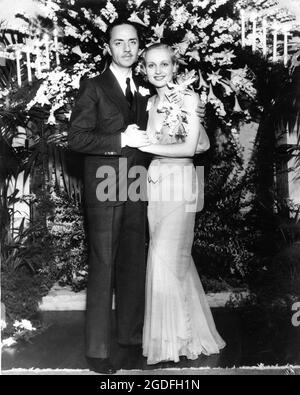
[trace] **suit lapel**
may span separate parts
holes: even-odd
[[[117,80],[109,68],[108,70],[107,70],[103,73],[102,86],[103,89],[107,95],[116,105],[124,116],[125,120],[127,118],[130,111],[128,103],[119,84]]]
[[[136,114],[137,124],[139,124],[141,128],[145,130],[147,126],[148,116],[147,111],[146,113],[146,108],[148,100],[148,97],[144,96],[139,93],[139,89],[141,86],[139,79],[135,77],[133,77],[137,89],[136,96]]]
[[[123,115],[125,119],[129,120],[131,115],[129,106],[125,96],[117,80],[109,68],[102,75],[102,79],[101,84],[104,91],[111,101],[113,101]],[[139,93],[139,88],[141,85],[137,77],[133,77],[136,87],[137,91],[134,98],[135,102],[135,112],[136,110],[135,118],[136,122],[142,129],[146,129],[147,125],[148,117],[146,110],[147,103],[148,101],[148,97],[144,96]]]

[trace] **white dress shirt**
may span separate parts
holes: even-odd
[[[136,86],[133,80],[132,75],[132,71],[131,69],[129,70],[127,75],[122,74],[117,68],[116,69],[112,63],[110,67],[111,72],[113,73],[119,84],[125,96],[126,88],[127,88],[126,79],[130,77],[130,84],[131,90],[133,94],[137,91]],[[125,147],[127,144],[127,136],[123,133],[121,133],[121,148]]]
[[[111,72],[113,73],[119,84],[125,96],[125,94],[127,85],[126,84],[126,79],[129,78],[130,78],[130,84],[131,90],[133,94],[137,91],[136,86],[133,80],[132,75],[132,71],[131,69],[129,70],[127,75],[125,75],[115,68],[113,64],[111,64],[110,67]]]

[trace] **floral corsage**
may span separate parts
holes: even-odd
[[[185,73],[180,74],[177,78],[175,83],[169,83],[168,85],[170,92],[166,97],[167,100],[162,102],[158,105],[157,112],[165,114],[165,118],[163,123],[163,127],[167,127],[169,130],[169,136],[174,137],[180,141],[184,141],[188,133],[188,129],[187,112],[182,108],[184,99],[184,96],[188,94],[192,89],[192,84],[198,79],[195,75],[195,71],[190,71],[192,72],[185,71]]]

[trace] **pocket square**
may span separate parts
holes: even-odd
[[[139,88],[139,92],[142,96],[146,97],[144,96],[150,96],[150,92],[149,89],[143,88],[145,87],[141,87]]]

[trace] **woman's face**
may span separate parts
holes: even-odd
[[[146,54],[145,61],[146,72],[149,82],[157,88],[161,88],[166,86],[170,82],[173,80],[173,74],[175,70],[175,65],[173,64],[171,54],[169,50],[164,48],[156,48],[151,50]]]

